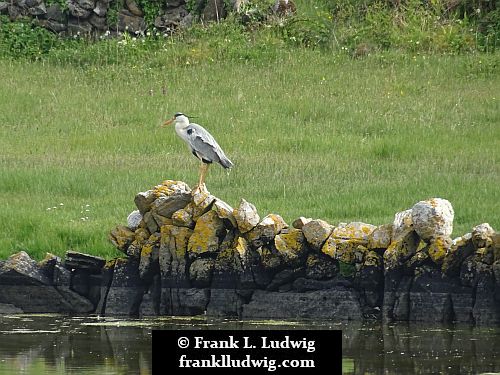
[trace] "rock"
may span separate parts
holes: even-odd
[[[297,264],[301,263],[306,260],[307,252],[307,248],[305,244],[305,239],[304,235],[302,231],[297,229],[292,229],[284,231],[275,237],[274,244],[276,249],[280,255],[280,256],[286,264]]]
[[[412,210],[411,209],[396,213],[392,226],[391,242],[399,240],[408,235],[412,231],[413,231]]]
[[[154,193],[156,198],[163,196],[169,196],[175,194],[189,193],[192,191],[187,184],[182,181],[169,180],[165,180],[159,185],[155,186]]]
[[[0,269],[0,276],[1,284],[14,285],[18,284],[31,285],[51,285],[52,281],[38,266],[36,262],[32,259],[29,256],[26,252],[22,251],[21,252],[11,255]]]
[[[108,26],[106,17],[101,17],[94,13],[93,12],[89,18],[89,22],[94,28],[98,30],[103,31],[107,30]],[[140,216],[140,212],[137,210],[133,212],[137,212]]]
[[[233,228],[237,228],[237,223],[235,218],[233,214],[233,208],[223,201],[219,199],[215,199],[215,200],[214,204],[212,208],[217,214],[217,215],[220,219],[224,219],[228,221],[231,225]]]
[[[296,269],[286,269],[282,271],[277,273],[267,287],[266,290],[271,291],[277,291],[279,288],[281,286],[288,283],[292,283],[296,279],[304,276],[304,268],[298,268]]]
[[[295,220],[292,224],[292,227],[298,229],[302,229],[304,225],[305,225],[311,221],[312,221],[312,218],[299,217],[299,218]]]
[[[163,15],[156,17],[154,23],[155,27],[162,29],[170,28],[171,29],[175,29],[179,27],[182,27],[188,17],[190,16],[187,11],[185,7],[172,7],[167,9]]]
[[[55,21],[51,20],[50,20],[39,19],[36,21],[40,27],[43,27],[54,32],[58,33],[66,30],[67,29],[67,25],[62,23],[59,23]]]
[[[193,233],[193,230],[184,227],[168,226],[168,225],[161,228],[161,232],[160,253],[159,257],[160,269],[162,277],[162,288],[169,288],[173,287],[178,288],[189,286],[189,279],[186,270],[187,252],[189,240]]]
[[[487,223],[483,223],[474,227],[472,231],[472,242],[476,248],[485,248],[491,246],[493,242],[493,237],[495,233],[494,229]]]
[[[360,244],[365,242],[357,239],[342,239],[334,238],[332,233],[332,235],[325,244],[322,249],[322,253],[328,255],[332,258],[346,264],[362,263],[363,261],[364,255],[368,250]]]
[[[105,315],[125,315],[135,317],[139,316],[140,307],[144,293],[147,289],[140,277],[139,272],[139,264],[138,260],[131,258],[126,259],[117,259],[115,262],[112,281],[106,298]]]
[[[280,215],[270,214],[265,217],[260,223],[251,230],[245,234],[246,238],[251,244],[254,248],[258,248],[273,241],[275,236],[288,226]]]
[[[309,222],[302,227],[302,230],[307,241],[311,247],[316,250],[320,250],[323,245],[326,241],[332,232],[333,226],[322,220],[318,219],[319,220],[313,220]]]
[[[360,222],[352,222],[347,224],[341,224],[337,227],[333,229],[332,233],[332,237],[338,239],[351,240],[355,240],[363,245],[367,245],[370,234],[377,228],[373,225]]]
[[[194,228],[195,224],[195,223],[192,216],[192,208],[193,207],[189,206],[188,207],[181,209],[177,211],[172,214],[172,224],[176,226],[188,227],[189,228]]]
[[[128,215],[127,220],[127,226],[130,230],[134,231],[139,227],[141,222],[143,218],[139,210],[134,210]],[[92,19],[94,17],[91,17],[91,21]]]
[[[11,256],[0,268],[0,304],[7,304],[11,305],[25,313],[87,313],[93,311],[94,307],[88,300],[69,290],[69,287],[54,287],[53,282],[43,271],[39,269],[35,261],[30,258],[28,254],[24,252],[20,252]],[[53,268],[61,267],[56,264]]]
[[[209,0],[206,4],[204,9],[200,17],[205,21],[215,21],[219,22],[221,20],[226,17],[226,13],[225,9],[224,0]]]
[[[361,307],[359,303],[359,297],[355,291],[351,289],[337,288],[339,289],[332,289],[300,293],[292,292],[269,292],[256,290],[248,304],[243,305],[242,317],[249,319],[263,318],[296,319],[313,319],[356,320],[362,317]]]
[[[411,211],[411,215],[414,229],[419,236],[425,241],[430,241],[438,237],[443,238],[450,237],[453,230],[453,225],[454,211],[449,201],[439,198],[433,198],[428,200],[419,202],[414,205]]]
[[[398,235],[395,240],[393,239],[390,245],[384,253],[384,265],[386,272],[397,268],[401,266],[415,254],[418,248],[420,242],[420,238],[414,231],[410,231],[404,236]]]
[[[219,247],[220,241],[219,237],[221,237],[225,232],[223,221],[217,215],[215,211],[208,211],[197,220],[193,233],[189,239],[188,248],[188,252],[193,255],[196,255],[208,252],[217,252]]]
[[[321,280],[329,279],[335,277],[339,270],[338,262],[335,261],[329,257],[322,254],[309,254],[307,258],[306,263],[305,276],[310,279]]]
[[[90,34],[92,30],[92,26],[89,22],[85,21],[80,21],[77,19],[70,18],[68,21],[67,28],[69,34],[72,35],[86,35]]]
[[[61,8],[61,6],[57,3],[53,3],[47,7],[46,19],[51,20],[64,24],[67,20],[67,17]]]
[[[34,16],[38,16],[43,15],[47,13],[47,10],[44,3],[40,3],[42,4],[39,4],[29,8],[28,11],[30,15]]]
[[[241,233],[245,233],[251,230],[260,222],[260,218],[254,205],[248,202],[242,198],[239,207],[232,212],[236,220],[239,229]]]
[[[324,280],[317,280],[300,277],[294,280],[292,285],[291,290],[301,293],[306,292],[320,290],[334,289],[339,287],[348,288],[352,288],[353,284],[349,281],[342,277],[337,277],[332,279]]]
[[[139,264],[139,274],[141,279],[147,283],[151,283],[153,276],[160,273],[159,264],[160,235],[158,233],[151,235],[147,242],[143,245],[141,252]]]
[[[205,314],[208,309],[207,305],[211,299],[211,291],[208,289],[185,288],[181,289],[171,289],[167,291],[171,294],[162,294],[162,298],[164,297],[166,302],[161,301],[166,307],[165,313],[169,315],[189,316],[193,316]]]
[[[126,254],[128,248],[135,238],[135,232],[129,229],[129,227],[122,226],[118,226],[109,233],[109,239],[114,246],[119,250]]]
[[[77,0],[78,5],[84,9],[91,10],[95,7],[95,0]]]
[[[159,228],[160,228],[165,225],[173,225],[173,219],[162,216],[153,211],[150,211],[153,217]]]
[[[105,17],[107,13],[108,9],[109,6],[107,1],[103,1],[99,0],[96,3],[96,5],[93,11],[98,17]]]
[[[87,270],[90,273],[100,273],[102,269],[106,262],[103,258],[73,251],[67,251],[65,259],[65,266],[68,268]]]
[[[382,225],[375,228],[368,237],[368,242],[367,246],[369,250],[378,249],[387,249],[391,242],[392,228],[392,224],[385,224],[387,225]]]
[[[365,254],[364,265],[366,267],[371,267],[382,268],[383,266],[383,257],[374,251],[367,251],[366,256]]]
[[[7,314],[9,315],[14,314],[22,314],[23,312],[23,310],[15,306],[15,305],[3,303],[0,303],[0,315]],[[0,11],[2,10],[1,5],[2,5],[0,2]]]
[[[209,211],[214,203],[216,198],[207,191],[205,186],[204,188],[197,189],[193,192],[191,206],[187,208],[192,210],[192,216],[194,221],[195,221],[204,214]]]
[[[191,283],[194,287],[199,288],[207,288],[211,285],[212,276],[215,260],[210,258],[202,258],[194,260],[190,266],[189,271],[189,275]]]
[[[159,226],[155,219],[154,219],[152,211],[149,211],[144,214],[144,218],[143,218],[147,228],[150,233],[154,233],[159,231]]]
[[[176,193],[169,196],[162,196],[158,198],[152,203],[151,207],[151,211],[156,213],[162,216],[167,218],[171,218],[173,213],[177,211],[186,207],[191,200],[191,194],[185,192],[183,193]]]
[[[87,18],[89,17],[91,13],[91,9],[84,8],[75,0],[68,0],[67,2],[68,10],[70,15],[79,18]]]
[[[37,268],[51,280],[53,280],[54,269],[56,264],[61,264],[61,259],[53,254],[49,253],[46,253],[46,255],[44,259],[37,263]],[[0,265],[0,269],[2,267],[1,263]]]
[[[134,200],[136,206],[140,212],[140,214],[144,216],[144,214],[150,210],[152,204],[155,200],[156,198],[155,191],[153,190],[149,190],[145,192],[139,192],[136,196]]]
[[[450,248],[443,259],[442,268],[442,272],[447,275],[452,276],[456,276],[459,274],[461,265],[464,260],[474,253],[474,247],[472,241],[472,234],[468,233],[461,237],[459,237],[453,240]]]
[[[134,15],[139,17],[143,17],[144,14],[137,4],[134,0],[125,0],[125,3],[130,12]]]
[[[5,2],[1,1],[3,2],[0,2],[0,14],[5,13],[8,11],[9,3]]]
[[[435,237],[431,242],[427,250],[428,253],[433,262],[438,265],[441,266],[447,253],[450,251],[452,244],[452,240],[448,237]]]

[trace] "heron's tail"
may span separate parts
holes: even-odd
[[[232,168],[234,164],[226,157],[224,156],[220,158],[220,165],[226,169],[228,169]]]

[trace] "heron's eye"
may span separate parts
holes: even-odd
[[[188,135],[191,135],[193,133],[193,129],[188,129],[187,131]]]

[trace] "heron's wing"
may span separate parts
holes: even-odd
[[[227,159],[227,158],[221,148],[211,134],[205,129],[201,126],[197,124],[191,123],[186,129],[186,131],[188,142],[193,151],[200,155],[204,159],[211,162],[219,162],[223,159]]]

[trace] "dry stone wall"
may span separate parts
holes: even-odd
[[[168,180],[150,190],[136,194],[135,201],[137,209],[128,216],[127,223],[112,230],[109,239],[124,256],[110,261],[76,252],[68,252],[64,260],[49,254],[44,261],[37,263],[21,252],[0,263],[0,312],[62,312],[136,316],[157,315],[199,315],[241,318],[293,318],[345,320],[377,319],[387,321],[468,322],[478,324],[500,324],[500,235],[486,223],[474,227],[471,232],[455,239],[451,238],[454,212],[450,202],[439,198],[418,202],[412,208],[395,214],[393,222],[378,226],[360,222],[331,224],[322,220],[300,217],[290,227],[277,213],[261,217],[254,205],[242,199],[235,209],[203,188],[192,190],[184,182]]]

